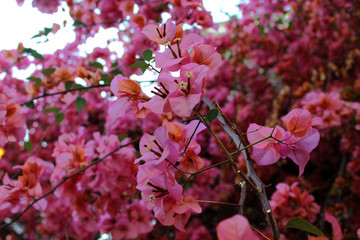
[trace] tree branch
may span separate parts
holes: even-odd
[[[272,234],[275,240],[280,240],[280,232],[275,218],[273,214],[266,195],[265,186],[262,182],[258,177],[256,173],[251,159],[246,149],[241,151],[244,157],[246,163],[247,169],[247,176],[256,186],[260,190],[257,194],[263,209],[263,211],[267,217],[268,222],[271,228]],[[228,134],[238,149],[239,148],[244,148],[244,146],[240,139],[240,138],[237,134],[233,132],[226,122],[224,118],[220,115],[218,115],[217,118],[225,132]],[[216,109],[215,105],[205,96],[202,101],[211,109]]]
[[[87,87],[83,87],[74,89],[70,89],[65,91],[56,92],[52,93],[46,93],[42,95],[35,97],[25,102],[18,104],[21,106],[25,105],[28,102],[38,99],[46,97],[51,96],[62,94],[67,94],[65,93],[71,92],[85,90],[95,88],[107,87],[111,85],[109,84],[103,84],[101,85],[92,85]]]

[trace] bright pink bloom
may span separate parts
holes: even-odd
[[[176,71],[180,69],[181,65],[183,65],[191,62],[190,56],[188,52],[192,48],[197,45],[203,43],[204,39],[197,34],[191,33],[184,36],[180,41],[179,45],[175,44],[170,46],[163,52],[155,52],[155,59],[156,67],[169,70]]]
[[[244,216],[237,214],[230,218],[224,220],[219,223],[216,228],[217,232],[218,239],[221,240],[240,240],[247,239],[256,240],[260,239],[253,231],[248,221]]]
[[[283,123],[290,133],[291,133],[296,137],[303,137],[309,130],[311,126],[318,125],[322,125],[322,121],[319,117],[314,118],[313,119],[311,114],[308,110],[304,109],[293,109],[293,110],[283,117],[282,118]]]
[[[142,33],[150,39],[162,45],[172,41],[176,33],[176,29],[177,29],[176,25],[169,19],[167,22],[160,26],[160,27],[154,24],[150,24],[145,26],[142,31]]]
[[[120,74],[119,74],[112,80],[110,88],[112,92],[118,99],[110,105],[108,112],[111,118],[115,120],[119,117],[124,115],[128,109],[134,109],[138,117],[145,117],[147,109],[138,104],[148,101],[149,99],[142,91],[140,86],[135,80],[127,79]]]
[[[284,158],[288,157],[293,160],[293,162],[299,166],[299,177],[303,174],[306,165],[310,158],[310,152],[315,149],[318,144],[320,139],[320,135],[318,130],[311,127],[311,125],[321,125],[321,120],[318,118],[311,119],[311,114],[306,110],[299,110],[295,109],[283,118],[286,126],[290,128],[290,132],[284,132],[286,131],[277,125],[274,129],[260,126],[256,124],[250,124],[250,125],[247,131],[247,136],[250,144],[254,144],[253,149],[253,159],[260,165],[269,165],[277,162],[280,158]],[[270,139],[262,140],[270,136]]]
[[[264,127],[256,124],[250,124],[250,125],[247,131],[247,137],[250,144],[255,144],[253,147],[253,157],[257,164],[262,165],[269,165],[274,163],[278,161],[282,154],[283,147],[281,143],[274,139],[270,138],[258,143],[255,143],[269,136],[273,133],[272,136],[277,139],[280,140],[284,139],[285,134],[285,130],[277,125],[275,129],[271,128]]]
[[[291,218],[296,217],[304,218],[313,223],[316,219],[316,215],[320,212],[320,207],[315,201],[314,197],[305,190],[299,189],[297,181],[290,186],[285,183],[279,183],[276,187],[277,191],[273,194],[269,203],[273,211],[276,218],[280,223],[283,227]]]
[[[212,45],[206,44],[195,45],[194,47],[190,54],[190,56],[192,60],[192,62],[197,63],[201,65],[206,65],[211,69],[213,69],[220,65],[222,61],[222,56],[215,49]]]
[[[175,164],[178,160],[179,156],[178,148],[177,144],[170,140],[167,128],[165,125],[156,129],[153,135],[145,133],[140,141],[140,146],[139,146],[142,157],[135,160],[135,164],[142,160],[146,162],[153,162],[157,165],[163,163],[161,166],[169,164],[163,161],[167,160],[173,164]]]
[[[180,79],[176,80],[175,84],[171,84],[169,91],[169,96],[168,96],[171,109],[177,115],[181,117],[190,117],[193,109],[201,100],[203,93],[204,79],[209,68],[203,65],[199,65],[194,63],[190,63],[182,67],[180,71]]]
[[[318,144],[320,139],[320,135],[318,130],[311,127],[304,137],[290,137],[288,132],[285,136],[286,142],[285,140],[286,145],[282,145],[283,152],[284,156],[288,157],[293,160],[293,162],[299,166],[299,175],[300,177],[303,173],[306,165],[310,159],[310,152],[315,149]]]

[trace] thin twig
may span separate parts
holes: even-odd
[[[63,91],[51,93],[46,93],[42,95],[35,97],[25,102],[21,103],[20,102],[20,106],[22,106],[26,104],[28,102],[38,99],[46,97],[51,96],[62,94],[67,94],[65,93],[71,92],[85,90],[95,88],[108,87],[111,85],[109,84],[104,84],[100,85],[93,85],[86,87],[77,88],[75,89],[71,89]]]
[[[266,195],[265,187],[261,180],[258,177],[256,173],[251,159],[248,151],[244,150],[242,152],[246,163],[247,169],[247,176],[251,181],[251,182],[255,184],[260,191],[257,194],[263,209],[263,211],[266,215],[269,224],[272,232],[273,238],[276,240],[280,240],[280,233],[278,225],[274,216],[271,210],[271,208]],[[217,117],[221,125],[224,130],[233,141],[237,147],[237,149],[239,145],[241,149],[245,147],[241,141],[240,142],[240,137],[232,131],[232,130],[226,123],[224,119],[220,114]],[[215,105],[207,98],[205,96],[202,101],[211,109],[216,109]]]

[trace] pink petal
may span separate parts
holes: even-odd
[[[217,226],[217,231],[218,239],[221,240],[243,240],[247,239],[252,240],[259,240],[258,236],[254,234],[247,219],[243,216],[238,214],[230,218],[224,220],[220,222]]]

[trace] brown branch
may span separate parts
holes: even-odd
[[[22,106],[26,104],[28,102],[38,99],[46,97],[51,96],[62,94],[67,94],[65,93],[71,92],[85,90],[95,88],[107,87],[111,85],[109,84],[104,84],[100,85],[93,85],[86,87],[82,87],[74,89],[67,90],[58,92],[50,93],[46,93],[42,95],[35,97],[25,102],[21,103],[20,102],[20,106]]]
[[[266,216],[272,232],[273,238],[277,240],[280,240],[280,232],[275,218],[273,214],[269,203],[266,195],[265,186],[262,182],[258,177],[256,173],[251,159],[247,150],[245,149],[241,151],[244,157],[246,163],[247,169],[247,178],[251,180],[256,186],[260,191],[256,192],[262,206],[264,212]],[[228,134],[236,146],[236,147],[241,149],[245,147],[244,146],[239,137],[228,125],[222,116],[218,114],[217,118],[225,132]],[[216,109],[216,106],[205,96],[202,101],[211,109]]]
[[[11,67],[12,68],[14,66],[23,59],[26,57],[18,57],[16,61],[13,62],[7,67],[2,71],[1,70],[0,74],[5,73],[7,73]]]
[[[68,180],[81,173],[95,165],[101,162],[106,158],[121,149],[137,142],[141,139],[139,138],[136,139],[126,144],[122,145],[121,145],[103,157],[99,159],[95,158],[96,160],[94,161],[89,165],[79,170],[68,176],[64,177],[62,181],[61,181],[54,187],[46,193],[40,197],[33,200],[22,212],[18,213],[13,217],[11,221],[7,223],[0,226],[0,229],[4,228],[10,225],[16,221],[36,203],[42,199],[53,193],[55,190]]]

